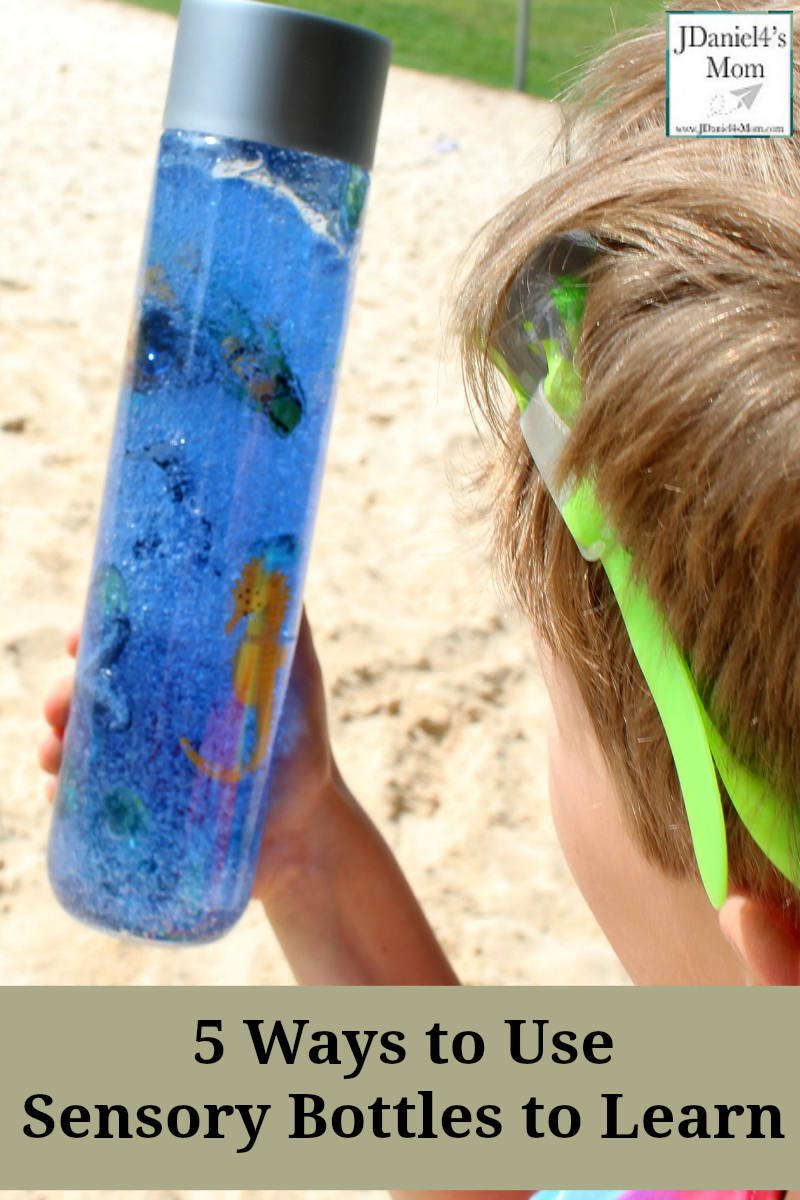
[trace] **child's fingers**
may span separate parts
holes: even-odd
[[[44,716],[48,723],[55,731],[62,732],[66,726],[72,696],[73,680],[72,676],[66,676],[56,683],[46,698],[44,705]]]
[[[73,690],[73,676],[66,676],[53,686],[44,703],[44,716],[51,728],[40,741],[38,749],[38,757],[41,768],[50,775],[57,775],[61,765],[63,750],[63,733],[67,723]],[[76,627],[66,636],[66,650],[72,657],[76,656],[80,635],[80,628]],[[45,791],[48,799],[51,803],[55,797],[56,780],[47,780]]]
[[[63,740],[59,734],[51,730],[41,739],[38,749],[38,755],[40,766],[47,773],[53,776],[57,774],[61,764],[63,748]]]

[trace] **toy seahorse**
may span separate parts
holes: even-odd
[[[247,620],[245,636],[235,652],[232,666],[233,686],[236,697],[245,707],[254,709],[256,717],[255,747],[246,764],[228,767],[208,761],[193,748],[186,738],[181,738],[181,746],[193,764],[208,777],[224,783],[234,783],[257,769],[267,751],[272,723],[274,686],[278,669],[285,663],[286,654],[285,647],[279,643],[280,631],[289,605],[290,589],[286,576],[279,570],[269,571],[258,558],[253,558],[244,568],[233,590],[234,611],[224,631],[229,634],[243,617]]]

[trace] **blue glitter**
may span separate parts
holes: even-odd
[[[54,892],[67,910],[90,925],[133,939],[198,942],[218,938],[239,918],[250,896],[268,798],[272,745],[291,666],[367,187],[368,173],[345,163],[263,145],[169,130],[162,139],[127,369],[119,403],[50,844],[49,865]]]

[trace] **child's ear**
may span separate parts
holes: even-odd
[[[724,935],[732,945],[747,968],[751,983],[758,985],[800,985],[800,930],[787,922],[780,912],[751,897],[744,895],[728,896],[719,914],[720,927]]]

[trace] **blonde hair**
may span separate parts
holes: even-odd
[[[650,27],[612,43],[567,97],[558,168],[505,209],[485,232],[455,309],[468,389],[496,437],[486,475],[490,486],[494,557],[499,576],[552,652],[574,672],[619,791],[631,832],[649,859],[676,876],[698,873],[670,748],[602,567],[582,560],[522,442],[516,406],[480,348],[497,322],[513,278],[536,246],[557,233],[584,229],[602,247],[591,276],[579,355],[584,396],[562,469],[595,478],[597,495],[688,661],[714,720],[737,755],[798,807],[800,800],[800,152],[796,138],[690,139],[665,137],[665,35],[663,14]],[[728,829],[731,885],[800,914],[799,894],[765,859],[742,826],[723,791]],[[767,9],[763,0],[744,0],[725,9]],[[691,10],[694,0],[680,0],[669,7]],[[794,96],[800,98],[800,75],[795,65]]]

